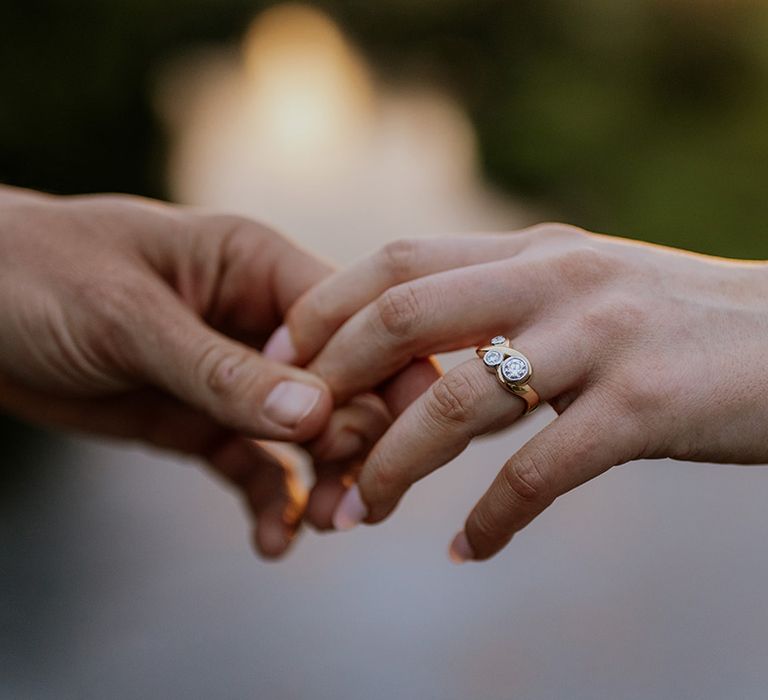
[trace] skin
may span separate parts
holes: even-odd
[[[509,458],[452,543],[451,554],[456,561],[489,559],[560,495],[615,466],[644,457],[745,464],[767,462],[768,383],[768,271],[766,264],[721,259],[590,233],[567,226],[550,224],[509,234],[398,242],[313,287],[288,311],[287,326],[296,360],[321,377],[340,401],[376,386],[413,360],[430,354],[487,344],[492,335],[504,334],[533,362],[532,384],[558,417]],[[504,389],[475,357],[441,377],[403,412],[374,448],[334,517],[338,526],[380,522],[390,514],[411,485],[456,457],[478,436],[504,428],[519,419],[525,403]]]
[[[275,232],[250,220],[183,209],[134,197],[116,196],[53,197],[11,188],[0,188],[0,409],[30,421],[83,432],[135,440],[198,457],[240,491],[254,519],[254,546],[267,558],[285,553],[304,518],[319,529],[330,528],[331,515],[344,489],[344,481],[397,414],[438,375],[432,366],[420,363],[406,371],[385,402],[373,393],[350,396],[336,404],[327,385],[312,373],[271,360],[259,351],[297,299],[333,271],[330,266]],[[308,498],[288,462],[254,438],[304,444],[315,461],[316,484]]]

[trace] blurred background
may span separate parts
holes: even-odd
[[[302,4],[231,0],[77,0],[28,0],[0,5],[0,182],[61,193],[124,191],[242,213],[267,221],[342,265],[395,237],[508,229],[550,218],[596,230],[726,256],[768,259],[768,3],[756,0],[444,0],[332,1]],[[339,535],[305,534],[288,562],[263,564],[250,553],[245,516],[234,496],[191,463],[129,447],[62,436],[0,418],[5,457],[0,461],[0,698],[389,698],[484,699],[764,698],[768,680],[768,566],[763,547],[768,524],[768,471],[662,462],[638,463],[612,472],[562,499],[489,564],[456,568],[444,556],[449,539],[507,456],[552,416],[544,411],[508,433],[481,441],[447,468],[414,489],[390,523]]]

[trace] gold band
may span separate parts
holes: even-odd
[[[500,384],[508,391],[523,399],[527,405],[523,415],[531,414],[538,406],[541,401],[538,393],[530,386],[529,382],[533,374],[532,366],[527,357],[512,347],[509,339],[503,336],[496,336],[491,341],[490,345],[478,348],[476,352],[488,370],[495,373]]]

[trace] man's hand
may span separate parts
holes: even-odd
[[[250,437],[301,443],[319,437],[331,419],[333,401],[326,385],[313,374],[264,358],[257,350],[280,323],[284,313],[302,293],[332,272],[329,266],[269,229],[239,217],[208,215],[125,196],[52,197],[8,188],[0,189],[0,407],[30,421],[143,441],[174,450],[199,455],[243,491],[258,522],[257,547],[266,555],[279,555],[287,548],[307,500],[285,464]],[[336,431],[346,431],[345,415],[368,445],[382,433],[389,420],[381,405],[365,401],[362,409],[349,409],[333,422]],[[322,516],[329,520],[335,502],[326,504]],[[335,462],[351,457],[335,448]],[[325,450],[335,441],[325,433]]]

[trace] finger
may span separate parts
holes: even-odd
[[[125,439],[136,439],[160,448],[202,457],[222,476],[244,496],[254,517],[259,551],[266,556],[277,556],[285,552],[293,539],[306,497],[289,465],[250,440],[240,437],[218,424],[205,414],[157,391],[141,390],[129,394],[97,399],[87,398],[58,398],[23,388],[4,377],[0,377],[0,395],[17,416],[37,423]]]
[[[281,327],[265,347],[265,353],[272,358],[301,365],[312,359],[345,321],[389,288],[405,282],[451,269],[468,266],[511,256],[523,249],[535,233],[535,228],[514,233],[455,237],[446,242],[444,238],[428,238],[396,241],[358,263],[320,282],[298,300],[288,314],[285,326]]]
[[[393,417],[398,417],[412,403],[433,385],[444,373],[435,357],[428,357],[414,360],[403,370],[379,387],[379,393],[384,400],[389,411]]]
[[[270,558],[282,556],[291,545],[298,529],[306,502],[306,493],[289,464],[285,460],[254,441],[239,437],[234,437],[210,452],[208,459],[213,469],[240,490],[254,520],[254,544],[261,555]]]
[[[307,521],[321,531],[333,528],[333,514],[343,495],[351,485],[351,476],[356,472],[375,444],[391,424],[393,416],[398,416],[440,376],[441,372],[436,362],[431,360],[420,360],[413,363],[380,389],[381,397],[371,394],[363,394],[353,398],[348,404],[334,411],[330,423],[321,436],[307,446],[313,459],[316,481],[310,493],[306,516]]]
[[[307,521],[320,530],[333,529],[333,515],[343,495],[352,484],[351,477],[357,471],[376,443],[391,424],[393,418],[401,414],[413,401],[424,393],[441,375],[439,365],[434,360],[417,360],[380,389],[383,402],[376,396],[367,393],[354,398],[348,405],[336,410],[326,431],[310,447],[310,453],[314,456],[317,480],[311,491],[306,516]]]
[[[276,307],[283,317],[303,294],[331,275],[335,271],[335,267],[332,263],[305,249],[296,242],[284,236],[279,236],[272,257],[272,265],[268,273],[272,274]]]
[[[458,563],[472,559],[481,560],[491,557],[507,544],[515,532],[523,528],[559,496],[614,466],[639,456],[639,434],[631,417],[607,406],[594,396],[585,395],[570,406],[564,413],[527,443],[507,462],[491,486],[469,515],[464,530],[455,537],[450,549],[451,558]]]
[[[301,295],[333,271],[332,265],[305,250],[288,238],[245,217],[188,213],[182,217],[183,225],[173,228],[187,235],[156,236],[156,228],[147,224],[147,234],[142,240],[142,253],[165,279],[169,279],[187,305],[217,328],[250,344],[260,346],[281,321],[285,313]],[[171,211],[178,217],[178,210]]]
[[[320,437],[306,446],[313,460],[316,481],[310,493],[305,520],[321,531],[332,528],[332,515],[340,499],[348,487],[350,474],[358,468],[377,440],[381,437],[392,422],[390,414],[381,398],[371,393],[356,397],[346,405],[334,411],[328,426]]]
[[[136,439],[159,448],[202,457],[246,498],[256,524],[257,547],[264,556],[277,556],[285,552],[293,539],[306,497],[290,465],[254,442],[234,434],[203,413],[155,390],[141,390],[128,394],[103,398],[57,398],[25,388],[0,375],[0,392],[5,406],[12,407],[14,414],[31,422],[124,439]]]
[[[126,354],[128,362],[141,377],[203,411],[225,426],[250,436],[280,440],[305,441],[318,434],[330,416],[331,398],[327,388],[320,379],[304,371],[267,360],[251,349],[210,329],[177,299],[169,288],[153,291],[152,304],[139,303],[136,318],[125,318],[125,347],[120,351]]]
[[[235,253],[225,269],[221,297],[222,308],[227,309],[232,318],[231,326],[239,330],[248,329],[255,326],[260,335],[265,329],[272,333],[298,298],[330,275],[335,270],[330,263],[307,251],[291,240],[281,235],[274,234],[268,238],[269,244],[266,248],[256,239],[250,242],[247,254],[239,251]],[[265,287],[265,283],[271,286],[259,297],[259,290]],[[273,358],[288,364],[294,364],[290,359]]]
[[[499,333],[514,337],[537,313],[546,296],[546,274],[539,265],[502,261],[444,272],[390,289],[347,322],[328,342],[307,368],[326,381],[337,401],[345,401],[348,397],[372,388],[404,367],[414,358],[470,346]]]
[[[521,415],[525,407],[523,400],[501,387],[495,375],[487,370],[480,359],[473,359],[451,370],[406,410],[377,444],[361,470],[356,487],[351,488],[333,516],[338,529],[345,529],[361,521],[376,522],[387,516],[412,484],[459,455],[475,437],[510,425]],[[535,368],[531,384],[545,401],[581,385],[586,375],[588,349],[571,342],[573,336],[564,329],[547,329],[543,327],[530,337],[523,337],[514,345],[528,356]]]
[[[421,360],[413,363],[380,390],[382,398],[372,394],[361,394],[355,397],[346,405],[334,411],[329,424],[321,436],[307,446],[313,459],[316,481],[310,492],[305,519],[319,530],[330,530],[333,526],[333,514],[342,497],[352,483],[351,476],[357,472],[375,444],[392,423],[392,416],[398,416],[440,376],[440,369],[435,361]]]

